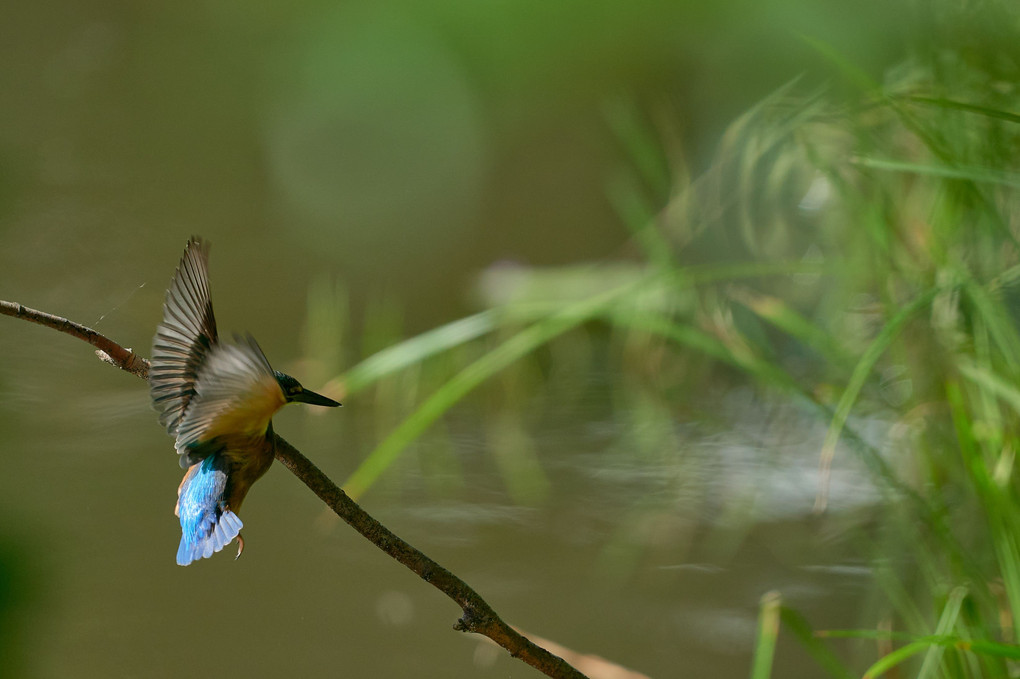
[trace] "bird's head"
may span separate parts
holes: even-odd
[[[306,389],[293,377],[278,371],[273,371],[287,402],[296,402],[329,407],[337,407],[342,404],[324,396]]]

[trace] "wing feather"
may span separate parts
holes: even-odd
[[[263,434],[271,417],[285,402],[282,390],[268,361],[254,338],[249,335],[237,338],[237,344],[218,344],[213,346],[200,367],[195,384],[195,396],[191,400],[177,429],[177,452],[182,455],[182,466],[201,458],[205,444],[222,435]]]
[[[189,405],[196,395],[195,385],[198,374],[209,353],[218,340],[208,281],[209,244],[198,237],[192,237],[189,241],[166,295],[163,320],[159,325],[154,339],[149,377],[151,398],[159,413],[160,421],[171,435],[176,435]]]

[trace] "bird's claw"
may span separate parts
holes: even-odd
[[[237,553],[235,557],[235,561],[240,557],[243,551],[244,547],[244,541],[242,536],[239,533],[236,538],[238,543],[238,549]]]

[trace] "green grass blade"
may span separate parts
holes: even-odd
[[[1020,645],[1007,644],[982,640],[968,640],[955,635],[944,636],[932,635],[926,635],[920,636],[907,633],[881,630],[824,630],[817,633],[820,638],[834,638],[888,640],[898,640],[930,646],[934,645],[996,657],[1015,659],[1020,659]]]
[[[962,360],[957,364],[961,373],[975,384],[991,393],[999,398],[1020,415],[1020,389],[983,367],[969,361]]]
[[[748,290],[734,290],[730,295],[737,301],[766,321],[820,354],[831,364],[839,366],[849,366],[850,358],[836,343],[831,334],[820,328],[781,299]]]
[[[678,278],[684,286],[709,284],[721,281],[733,281],[739,279],[772,276],[784,276],[796,274],[832,274],[834,262],[824,262],[801,260],[785,261],[757,261],[694,266],[686,267],[678,271]]]
[[[752,661],[751,679],[767,679],[771,676],[772,665],[780,624],[781,597],[778,591],[771,591],[762,596],[760,605],[757,640]]]
[[[498,325],[498,314],[491,309],[438,327],[376,353],[352,367],[344,374],[330,382],[326,389],[351,395],[383,378],[420,362],[430,357],[464,344],[493,331]]]
[[[796,611],[785,606],[780,609],[781,622],[784,628],[790,632],[801,644],[814,659],[828,674],[836,679],[853,679],[854,675],[841,661],[835,654],[813,631],[807,620]]]
[[[1010,605],[1010,610],[1015,620],[1017,614],[1020,610],[1020,555],[1014,530],[1015,526],[1008,525],[1008,521],[1000,519],[995,527],[996,533],[993,540],[1000,566],[1002,578]],[[1020,631],[1014,627],[1014,639],[1020,639]]]
[[[973,641],[961,640],[956,644],[960,650],[967,650],[979,654],[994,657],[998,657],[1016,660],[1020,660],[1020,646],[1015,645],[984,641]]]
[[[1020,187],[1020,174],[1012,172],[1005,172],[983,167],[954,166],[914,163],[889,159],[866,157],[857,157],[852,161],[857,165],[874,169],[930,176],[940,178],[965,180],[978,183],[998,184],[1011,187]]]
[[[802,390],[787,373],[773,363],[762,359],[747,352],[739,354],[731,350],[728,346],[712,335],[683,322],[679,322],[666,315],[650,311],[644,312],[631,309],[612,309],[606,316],[613,324],[656,334],[674,342],[741,369],[765,383],[784,388],[792,388],[798,393]]]
[[[648,199],[642,195],[641,187],[637,186],[627,175],[610,179],[607,186],[606,194],[619,219],[630,231],[644,253],[646,260],[667,271],[675,265],[671,245],[660,230],[656,220],[656,211]]]
[[[923,641],[931,641],[928,636],[912,634],[905,632],[899,632],[888,630],[864,629],[852,629],[848,630],[821,630],[816,633],[821,638],[848,639],[891,640],[896,640],[908,642]]]
[[[919,641],[910,643],[886,655],[877,662],[872,665],[863,675],[863,679],[873,679],[882,675],[911,657],[920,653],[931,647],[933,641]]]
[[[526,328],[469,365],[439,388],[376,447],[353,473],[344,486],[345,491],[354,498],[360,497],[399,456],[408,445],[469,392],[506,367],[561,334],[598,315],[605,307],[636,288],[637,284],[631,283],[571,306]]]
[[[889,320],[865,351],[855,367],[849,382],[838,403],[821,451],[820,460],[821,479],[815,505],[815,511],[823,511],[827,503],[829,473],[836,446],[851,410],[875,364],[895,338],[903,326],[917,311],[926,306],[937,293],[937,289],[932,289],[921,295],[904,307]]]
[[[619,144],[624,150],[641,179],[652,191],[654,196],[667,196],[671,188],[672,174],[668,159],[664,153],[661,141],[650,124],[646,120],[642,111],[631,98],[618,98],[605,102],[602,108],[603,117]]]
[[[869,75],[855,64],[847,59],[828,44],[814,37],[802,33],[798,35],[800,39],[817,52],[827,61],[833,65],[852,83],[863,92],[869,93],[879,90],[879,84]]]
[[[1017,366],[1020,362],[1020,341],[1015,326],[1008,313],[1002,307],[1001,302],[993,297],[984,287],[973,280],[966,280],[962,286],[967,298],[974,306],[986,327],[991,338],[1004,356],[1007,366]]]
[[[952,590],[944,607],[935,631],[937,636],[947,636],[955,628],[963,601],[967,594],[967,589],[963,587],[957,587]],[[939,671],[944,651],[943,645],[934,645],[928,649],[917,679],[931,679],[936,676]]]
[[[934,98],[919,96],[912,96],[907,98],[908,101],[934,106],[939,108],[959,110],[978,114],[990,118],[1003,120],[1014,123],[1020,123],[1020,115],[1006,111],[999,110],[965,102],[941,98]]]

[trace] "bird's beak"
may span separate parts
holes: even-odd
[[[340,407],[341,403],[306,389],[301,391],[291,397],[291,401],[321,406],[330,407]]]

